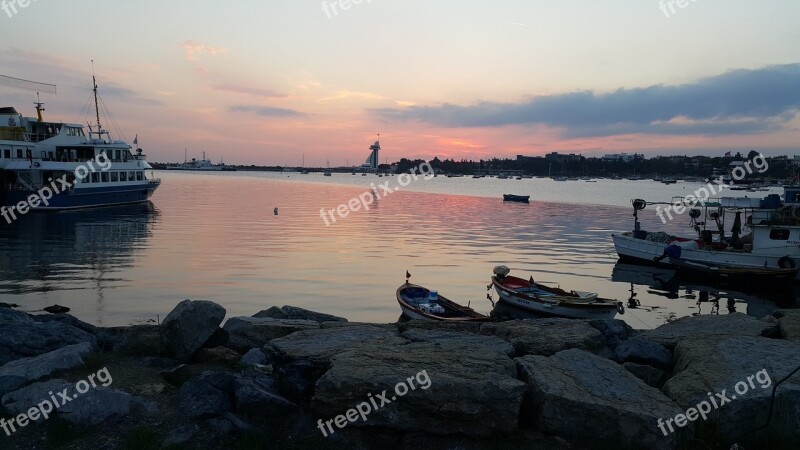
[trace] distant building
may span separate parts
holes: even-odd
[[[543,159],[544,158],[540,156],[530,157],[532,156],[517,155],[517,162],[523,163],[521,162],[535,161],[539,161]]]
[[[602,159],[605,161],[613,162],[617,162],[621,161],[627,163],[633,161],[637,159],[644,159],[644,154],[636,154],[620,153],[618,154],[610,154],[604,155]]]
[[[379,141],[375,141],[373,145],[369,147],[371,151],[370,155],[367,159],[365,163],[361,165],[361,168],[366,170],[377,171],[379,164],[379,159],[380,145]]]
[[[560,154],[557,152],[553,152],[546,155],[545,159],[555,162],[561,163],[566,162],[580,162],[583,157],[579,154]]]

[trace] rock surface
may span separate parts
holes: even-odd
[[[0,396],[20,388],[32,382],[72,369],[83,366],[85,358],[93,351],[92,344],[84,342],[82,343],[68,346],[37,356],[12,361],[0,367]]]
[[[771,316],[777,318],[780,332],[783,339],[789,340],[795,342],[800,343],[800,310],[777,310]]]
[[[599,330],[593,327],[586,321],[580,321],[569,319],[527,319],[496,323],[484,323],[481,328],[481,334],[497,336],[511,343],[518,355],[532,354],[537,355],[552,355],[565,349],[576,348],[591,351],[598,351],[605,347],[604,335]]]
[[[527,383],[523,420],[546,433],[551,433],[568,439],[628,448],[669,449],[676,448],[679,442],[687,437],[685,430],[664,436],[657,426],[658,419],[674,417],[683,410],[656,389],[649,386],[619,365],[609,360],[579,349],[572,349],[560,352],[550,357],[529,355],[516,359],[521,379]]]
[[[35,356],[63,347],[84,342],[90,342],[94,348],[97,343],[96,337],[90,333],[57,320],[38,322],[26,313],[0,307],[0,361],[0,366],[19,358]]]
[[[462,352],[468,352],[477,347],[481,347],[491,351],[502,353],[508,356],[513,357],[515,353],[514,347],[509,342],[494,336],[487,336],[468,333],[463,333],[448,331],[416,329],[412,329],[401,334],[402,337],[413,342],[425,342],[446,344],[448,348],[455,350],[457,346]]]
[[[282,307],[272,307],[266,310],[261,311],[253,316],[256,318],[293,319],[313,321],[318,323],[329,322],[349,322],[345,318],[317,312],[297,307],[286,305]]]
[[[641,336],[669,348],[674,348],[680,340],[718,340],[735,336],[762,336],[770,334],[775,329],[773,325],[741,313],[736,313],[725,315],[705,315],[684,317],[651,330],[642,331]]]
[[[636,336],[620,343],[616,348],[614,354],[614,360],[621,363],[626,362],[649,365],[662,369],[666,369],[672,366],[672,353],[664,346],[640,336]]]
[[[228,320],[223,328],[231,334],[247,339],[250,344],[250,348],[259,347],[274,339],[280,338],[299,331],[313,329],[319,329],[319,323],[309,320],[287,319],[277,319],[266,317],[262,318],[250,317],[235,317]]]
[[[193,418],[207,418],[220,416],[226,412],[231,411],[231,403],[226,393],[202,379],[192,379],[186,383],[180,388],[179,395],[179,410],[184,417]]]
[[[26,412],[32,407],[38,405],[44,401],[48,401],[52,404],[50,392],[58,393],[66,389],[66,393],[72,400],[66,401],[59,394],[54,395],[59,403],[58,408],[53,407],[53,414],[76,424],[85,425],[97,425],[114,418],[119,418],[130,413],[133,398],[130,394],[99,385],[91,388],[83,394],[77,392],[75,383],[60,379],[54,379],[45,382],[35,383],[3,396],[2,401],[3,406],[10,412],[17,414]]]
[[[200,300],[201,301],[184,300],[175,307],[166,317],[160,327],[163,343],[173,357],[182,362],[188,362],[196,351],[200,349],[215,332],[225,317],[225,308],[213,302]]]
[[[708,392],[723,394],[730,402],[714,395],[714,400],[725,405],[715,408],[708,420],[713,422],[721,436],[732,441],[738,439],[743,432],[753,429],[766,422],[768,415],[773,383],[784,377],[800,365],[800,345],[789,341],[747,336],[740,336],[720,340],[680,341],[675,350],[675,375],[666,382],[662,391],[685,409],[709,400]],[[800,376],[795,376],[780,385],[776,393],[775,408],[769,428],[794,440],[800,439]]]
[[[516,428],[525,385],[515,378],[516,370],[513,361],[504,354],[484,347],[476,347],[466,354],[458,344],[448,348],[447,341],[408,344],[400,346],[384,346],[358,349],[333,356],[330,370],[317,382],[312,407],[317,416],[332,418],[360,405],[364,408],[369,407],[370,397],[375,399],[380,408],[370,413],[364,421],[360,417],[349,426],[387,426],[397,430],[426,432],[434,434],[451,434],[458,433],[474,436],[485,436],[491,433],[509,431]],[[384,391],[388,404],[379,399]],[[408,390],[396,388],[399,382]]]

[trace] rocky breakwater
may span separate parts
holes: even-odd
[[[783,381],[772,396],[775,384],[800,365],[799,316],[792,311],[778,311],[760,320],[741,314],[684,318],[652,330],[638,332],[620,321],[547,319],[468,324],[418,322],[365,324],[289,306],[273,307],[249,317],[225,317],[225,309],[211,301],[184,301],[177,305],[160,326],[96,328],[67,315],[35,316],[0,308],[0,362],[0,415],[6,424],[14,420],[15,432],[0,432],[1,448],[32,448],[66,438],[73,448],[434,448],[540,448],[557,449],[604,448],[693,449],[701,441],[710,448],[728,448],[735,442],[747,448],[793,448],[800,438],[800,374]],[[30,410],[61,390],[84,392],[35,420]]]

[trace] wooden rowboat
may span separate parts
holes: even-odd
[[[597,293],[578,291],[566,291],[559,288],[555,288],[536,283],[532,280],[527,280],[507,275],[509,270],[503,266],[495,268],[495,274],[492,278],[492,284],[499,295],[500,301],[544,315],[569,318],[590,319],[613,319],[617,313],[625,313],[622,303],[616,300],[599,298]]]
[[[460,305],[424,287],[406,282],[397,289],[396,298],[406,318],[430,321],[465,322],[476,322],[491,321],[490,317],[481,314],[468,307]]]

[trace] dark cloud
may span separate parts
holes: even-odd
[[[623,89],[601,94],[586,91],[535,97],[519,104],[483,102],[468,106],[445,104],[438,106],[416,106],[405,108],[375,109],[371,112],[390,120],[419,121],[445,127],[490,127],[512,125],[543,125],[563,129],[566,137],[586,137],[636,133],[692,135],[753,134],[775,131],[788,121],[793,119],[800,108],[800,63],[749,70],[736,70],[687,84],[675,86],[657,85],[643,88]]]
[[[261,116],[272,117],[304,117],[305,114],[291,109],[251,105],[238,105],[230,107],[231,112],[238,112],[254,114]]]

